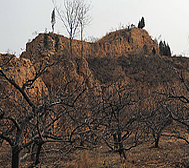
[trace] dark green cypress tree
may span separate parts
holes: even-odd
[[[164,53],[164,45],[162,41],[160,41],[159,45],[160,55],[163,55]]]
[[[142,17],[141,22],[141,29],[145,27],[145,22],[144,17]]]
[[[167,42],[166,48],[166,52],[167,50],[166,56],[171,57],[171,50]]]
[[[167,42],[167,45],[165,41],[163,42],[164,41],[160,41],[159,45],[160,55],[168,56],[171,57],[171,50],[168,44]]]
[[[138,28],[141,28],[141,21],[139,21],[138,26]]]
[[[163,55],[167,56],[165,55],[167,55],[167,51],[166,42],[164,40],[163,45]]]
[[[145,27],[145,21],[143,16],[142,18],[139,22],[138,24],[138,28],[142,28],[141,29]]]
[[[153,46],[152,52],[154,56],[156,54],[156,50]]]
[[[51,15],[51,19],[52,29],[53,34],[54,32],[54,26],[56,22],[55,17],[55,10],[54,8]]]

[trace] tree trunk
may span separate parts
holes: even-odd
[[[18,146],[14,146],[16,147],[12,147],[12,168],[19,168],[19,156],[20,152]]]
[[[84,136],[81,132],[80,139],[80,146],[84,146]]]
[[[122,134],[120,130],[118,133],[118,137],[119,151],[120,157],[121,157],[122,153],[125,160],[126,158],[126,157],[123,147]]]
[[[35,162],[35,166],[39,164],[40,163],[39,158],[41,150],[43,143],[44,142],[40,143],[39,144],[37,150]]]
[[[83,26],[81,22],[81,57],[83,60]]]
[[[72,38],[70,38],[70,52],[72,58]]]
[[[155,148],[159,148],[159,144],[160,136],[161,135],[157,134],[157,138],[155,140],[155,145],[154,146]]]
[[[81,57],[83,60],[83,41],[81,41]]]
[[[117,150],[118,148],[118,143],[117,134],[115,133],[113,134],[114,144],[114,149]]]

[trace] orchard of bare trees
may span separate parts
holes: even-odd
[[[35,167],[41,164],[45,154],[48,160],[47,154],[51,153],[55,153],[59,156],[56,161],[50,163],[46,162],[47,165],[58,165],[63,155],[79,150],[93,150],[101,146],[110,152],[115,152],[122,158],[127,159],[127,153],[134,148],[141,145],[151,143],[150,147],[158,148],[160,146],[159,142],[162,137],[177,138],[189,143],[188,136],[189,121],[188,108],[188,99],[187,94],[189,90],[188,85],[183,73],[173,68],[173,70],[180,80],[179,83],[165,86],[160,90],[146,91],[127,84],[120,77],[116,82],[105,85],[95,85],[88,87],[84,81],[80,84],[76,83],[72,80],[59,84],[59,88],[52,88],[50,92],[45,87],[41,89],[35,84],[48,69],[56,65],[56,63],[47,63],[40,66],[33,76],[20,85],[11,75],[15,68],[16,71],[19,64],[14,57],[10,56],[1,61],[0,68],[1,78],[0,82],[1,86],[0,95],[1,100],[0,117],[0,136],[1,148],[6,142],[11,149],[10,151],[12,166],[14,168],[19,168],[20,162],[27,161],[29,167]]]
[[[53,0],[54,8],[51,15],[52,33],[45,33],[40,35],[38,44],[42,49],[36,48],[37,52],[29,51],[29,60],[26,55],[18,59],[11,54],[0,55],[0,159],[3,167],[10,167],[14,168],[25,167],[29,168],[40,167],[120,167],[114,163],[110,166],[104,158],[99,163],[88,165],[89,159],[84,155],[79,154],[85,151],[92,155],[92,161],[100,155],[110,156],[113,161],[112,155],[115,155],[116,160],[120,159],[123,167],[130,167],[126,164],[131,162],[131,167],[138,166],[140,161],[146,162],[155,156],[146,156],[146,152],[155,149],[156,162],[160,158],[159,151],[164,154],[163,147],[177,142],[188,147],[189,143],[189,99],[188,95],[189,89],[187,68],[183,71],[179,62],[172,59],[170,54],[165,58],[153,40],[149,40],[150,46],[137,44],[137,38],[131,34],[140,34],[144,43],[147,33],[142,29],[145,25],[143,16],[137,28],[123,30],[108,34],[108,43],[105,37],[97,43],[90,43],[85,50],[88,56],[84,56],[84,47],[83,34],[86,27],[92,21],[89,13],[91,5],[84,0],[65,0],[61,7],[57,1]],[[61,20],[69,36],[68,43],[65,38],[54,34],[54,28],[56,21],[56,15]],[[79,31],[81,42],[74,43],[74,37]],[[139,160],[136,156],[137,152],[143,155]],[[165,153],[165,160],[172,166],[167,160],[169,153]],[[75,164],[83,159],[84,165]],[[189,154],[186,150],[184,154],[186,158]],[[59,52],[62,46],[65,52]],[[79,57],[74,55],[79,50]],[[127,161],[133,153],[131,161]],[[172,145],[171,150],[177,148]],[[115,38],[117,43],[113,45]],[[53,52],[48,48],[54,48]],[[73,161],[73,165],[67,164]],[[117,52],[119,56],[114,57]]]

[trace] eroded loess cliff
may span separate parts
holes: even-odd
[[[140,53],[142,52],[148,55],[152,53],[153,47],[157,54],[159,50],[157,43],[153,40],[151,38],[146,30],[135,28],[130,29],[124,29],[109,33],[105,36],[99,40],[93,43],[83,42],[84,47],[83,54],[85,58],[94,57],[118,57],[122,55],[126,55],[134,53]],[[37,36],[34,40],[26,45],[26,52],[23,52],[21,56],[22,57],[30,59],[32,63],[36,61],[41,57],[47,56],[49,57],[57,53],[60,53],[65,55],[69,55],[69,39],[61,35],[56,34],[52,33],[42,33]],[[77,40],[73,40],[73,53],[74,57],[81,57],[81,41]]]
[[[34,79],[36,73],[35,69],[33,65],[29,59],[21,58],[17,58],[16,56],[8,54],[0,54],[0,62],[1,68],[9,79],[13,79],[14,80],[16,84],[18,84],[21,89],[23,85],[23,84],[30,79]],[[26,88],[27,90],[27,94],[31,97],[41,96],[43,94],[47,94],[47,88],[41,78],[39,77],[33,84],[31,88]],[[16,90],[4,77],[0,76],[1,83],[1,90],[9,90],[9,93],[13,92],[15,93],[11,95],[18,94],[18,92],[12,90]]]
[[[32,41],[26,45],[26,51],[21,54],[20,61],[20,65],[24,64],[24,60],[30,60],[30,66],[34,67],[35,71],[38,71],[48,64],[53,64],[53,66],[49,67],[45,73],[41,77],[45,85],[49,89],[56,88],[64,88],[68,82],[72,81],[72,85],[69,86],[71,90],[80,85],[84,85],[90,88],[102,84],[112,83],[120,79],[126,83],[132,84],[134,86],[156,87],[161,86],[162,83],[172,82],[177,79],[171,67],[177,67],[181,70],[186,70],[189,66],[187,57],[183,62],[183,58],[164,57],[159,55],[159,49],[157,44],[150,36],[146,30],[134,27],[130,29],[122,29],[108,34],[94,43],[83,42],[84,49],[83,50],[83,58],[81,58],[81,41],[77,40],[73,40],[73,56],[70,55],[69,39],[61,35],[50,33],[41,33]],[[22,75],[28,76],[27,73]]]
[[[158,45],[153,41],[146,30],[135,28],[130,29],[125,29],[114,32],[108,34],[104,37],[96,42],[92,43],[87,42],[83,42],[84,47],[83,52],[84,58],[81,58],[81,41],[77,40],[73,40],[73,55],[70,57],[69,39],[63,36],[52,33],[44,34],[40,34],[31,42],[26,45],[26,51],[22,53],[21,58],[25,58],[30,59],[34,66],[37,71],[42,64],[50,63],[54,63],[55,65],[49,68],[46,73],[42,76],[43,80],[48,88],[57,87],[61,83],[65,83],[71,80],[75,81],[75,85],[85,82],[87,86],[92,87],[94,84],[115,81],[121,76],[124,81],[130,82],[129,78],[126,74],[124,69],[121,65],[117,64],[117,59],[123,55],[128,57],[130,53],[131,54],[135,54],[140,53],[143,55],[152,55],[153,48],[158,54],[159,52]]]

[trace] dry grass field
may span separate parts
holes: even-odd
[[[160,140],[160,148],[153,148],[151,143],[147,143],[140,145],[135,148],[131,149],[130,151],[126,152],[127,159],[121,159],[117,153],[113,153],[109,151],[106,147],[101,147],[91,150],[79,150],[71,152],[66,155],[61,155],[57,152],[46,153],[42,154],[41,159],[41,163],[37,166],[40,168],[55,168],[53,167],[60,168],[143,168],[141,167],[148,168],[152,168],[156,167],[163,168],[171,168],[176,167],[181,168],[185,168],[189,167],[189,146],[184,141],[173,138],[163,137]],[[1,168],[7,168],[11,167],[11,159],[10,150],[8,146],[4,143],[4,147],[1,152],[0,157]],[[21,161],[20,168],[26,168],[30,163],[26,159],[22,159]]]

